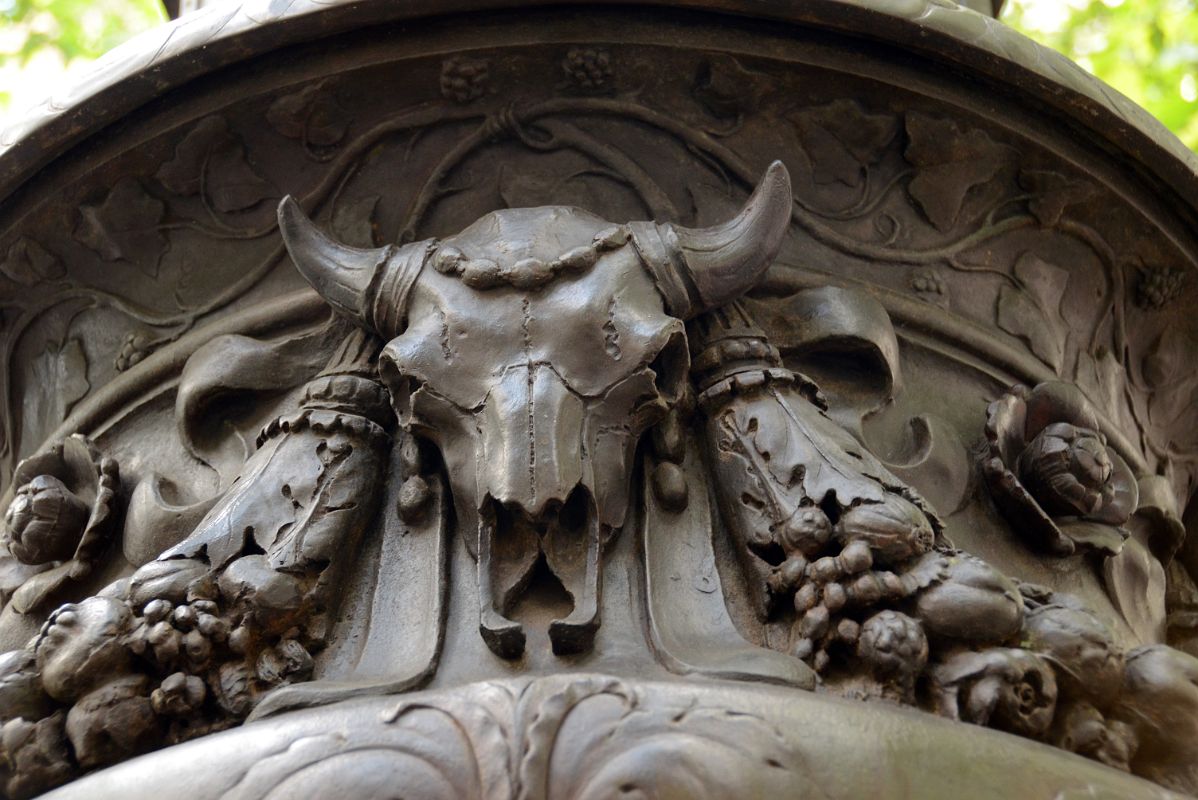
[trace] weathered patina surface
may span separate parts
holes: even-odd
[[[387,797],[613,796],[1154,796],[1198,792],[1198,543],[1196,377],[1196,159],[1127,100],[991,19],[950,2],[662,3],[513,7],[465,0],[451,5],[328,2],[212,5],[118,52],[80,88],[6,134],[0,162],[0,435],[7,528],[0,558],[0,767],[5,795],[80,797]]]

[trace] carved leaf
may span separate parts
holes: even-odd
[[[203,192],[217,210],[223,212],[241,211],[251,207],[274,193],[274,188],[254,170],[247,160],[242,142],[229,131],[227,121],[222,117],[213,115],[203,120],[177,145],[174,158],[161,166],[155,177],[168,189],[175,194],[187,196]]]
[[[1195,377],[1167,391],[1157,391],[1152,394],[1149,403],[1149,419],[1153,426],[1171,426],[1179,421],[1182,416],[1188,412],[1192,412],[1195,406],[1195,394],[1198,387],[1198,377]]]
[[[87,361],[79,339],[71,339],[62,343],[53,340],[45,344],[41,353],[31,360],[29,370],[26,376],[25,395],[19,420],[21,430],[15,443],[43,442],[66,417],[73,405],[87,394],[90,388],[87,378]],[[24,463],[34,463],[31,458]],[[21,483],[19,473],[16,479]]]
[[[1079,181],[1072,181],[1060,173],[1036,170],[1021,170],[1019,177],[1019,185],[1036,196],[1029,201],[1029,209],[1041,224],[1048,227],[1056,224],[1067,207],[1086,201],[1096,193],[1096,187],[1090,183]]]
[[[951,230],[956,224],[969,190],[995,177],[1003,166],[1007,150],[980,130],[963,131],[954,121],[934,118],[917,112],[909,112],[906,117],[906,128],[910,140],[904,156],[918,171],[908,186],[908,192],[930,222],[941,231]]]
[[[58,258],[46,250],[34,240],[21,236],[8,250],[5,259],[0,265],[0,272],[15,282],[28,286],[32,286],[43,281],[60,279],[66,275],[66,270]]]
[[[790,117],[798,135],[801,145],[811,161],[815,183],[824,184],[839,182],[852,187],[859,186],[866,167],[877,161],[884,149],[897,135],[898,119],[888,114],[868,114],[854,101],[841,99],[825,105],[797,112]]]
[[[845,506],[861,502],[881,502],[884,498],[883,484],[897,485],[898,481],[891,476],[853,438],[797,394],[772,392],[759,399],[736,404],[727,419],[750,444],[757,457],[753,458],[762,474],[762,487],[779,498],[786,497],[788,506],[796,502],[804,493],[818,504],[832,493]]]
[[[1105,409],[1119,429],[1132,436],[1142,427],[1138,416],[1144,412],[1131,405],[1124,392],[1128,379],[1126,369],[1109,349],[1101,346],[1095,353],[1079,352],[1075,373],[1075,380],[1084,393],[1099,407]]]
[[[1061,313],[1061,304],[1069,279],[1068,271],[1045,261],[1030,253],[1026,253],[1017,261],[1013,273],[1023,289],[1005,285],[1000,290],[997,309],[997,323],[1001,329],[1025,341],[1033,353],[1058,372],[1062,367],[1068,330]]]
[[[342,140],[348,127],[347,113],[340,107],[332,93],[325,88],[322,82],[305,87],[299,91],[280,98],[271,105],[266,116],[268,123],[279,133],[288,138],[301,140],[309,144],[324,147],[334,145]]]
[[[1080,550],[1088,548],[1102,554],[1113,556],[1120,554],[1128,535],[1127,530],[1107,523],[1080,519],[1058,519],[1057,524],[1063,535],[1074,543]]]
[[[79,339],[71,339],[59,348],[50,344],[33,364],[33,379],[31,389],[35,395],[41,394],[40,402],[27,403],[27,408],[36,408],[40,422],[53,426],[62,420],[73,405],[87,394],[90,385],[86,377],[88,364]]]
[[[380,198],[377,194],[337,204],[332,214],[332,228],[338,239],[349,245],[365,248],[375,247],[374,228],[374,215]]]
[[[1103,560],[1103,577],[1112,600],[1132,629],[1145,637],[1143,641],[1162,640],[1165,630],[1166,608],[1165,602],[1166,582],[1165,571],[1161,564],[1135,537],[1128,539],[1119,555]]]
[[[761,73],[747,69],[737,60],[732,57],[702,62],[696,75],[693,91],[694,97],[714,116],[726,118],[751,113],[759,106],[762,96],[768,91],[770,83],[769,77]]]
[[[1188,366],[1194,345],[1189,336],[1180,325],[1170,325],[1162,332],[1142,362],[1142,369],[1145,383],[1153,390],[1148,402],[1148,416],[1154,426],[1164,426],[1172,424],[1186,412],[1192,409],[1195,390],[1198,386],[1198,378]]]
[[[1180,325],[1169,325],[1158,337],[1142,362],[1143,376],[1148,386],[1155,391],[1165,390],[1189,380],[1192,376],[1192,371],[1184,368],[1190,359],[1189,354],[1193,353],[1193,343]]]
[[[123,260],[135,264],[149,276],[156,277],[160,260],[167,247],[167,241],[157,227],[165,213],[165,205],[159,200],[149,195],[135,178],[128,177],[120,180],[99,205],[80,205],[80,220],[74,231],[75,238],[98,254],[105,261]]]
[[[19,561],[9,553],[6,545],[0,543],[0,601],[7,602],[13,593],[35,575],[52,568],[52,563],[36,565],[26,565]]]

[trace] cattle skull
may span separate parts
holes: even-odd
[[[616,226],[578,208],[550,207],[495,210],[452,237],[373,249],[350,248],[323,236],[290,197],[281,202],[278,217],[286,246],[301,273],[332,307],[387,340],[378,365],[402,428],[438,447],[445,465],[459,526],[478,565],[481,633],[493,652],[516,658],[525,648],[523,627],[504,616],[541,558],[574,599],[573,611],[548,629],[555,653],[588,650],[599,622],[600,561],[603,545],[625,523],[637,441],[684,395],[689,359],[683,320],[736,299],[756,282],[774,258],[790,220],[792,199],[788,173],[775,161],[739,214],[725,224],[699,229],[643,221]]]

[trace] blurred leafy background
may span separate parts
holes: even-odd
[[[1153,113],[1191,148],[1198,149],[1198,0],[1007,0],[1001,19],[1035,39],[1066,54]],[[0,127],[16,118],[20,113],[115,45],[167,19],[161,0],[0,0]]]

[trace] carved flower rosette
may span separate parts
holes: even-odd
[[[1033,546],[1061,557],[1088,550],[1107,556],[1118,555],[1130,533],[1124,526],[1138,505],[1138,484],[1128,464],[1110,447],[1099,429],[1096,412],[1077,387],[1061,382],[1045,382],[1032,389],[1019,384],[988,406],[985,432],[987,449],[981,468],[996,505],[1015,531]]]
[[[85,577],[107,543],[113,527],[115,500],[119,485],[119,472],[117,462],[101,453],[91,441],[81,435],[72,435],[43,453],[29,458],[19,464],[14,474],[15,494],[5,516],[3,550],[0,554],[0,592],[12,594],[12,605],[19,613],[27,613],[37,608],[67,582]]]

